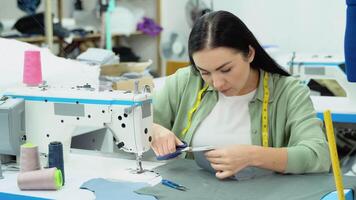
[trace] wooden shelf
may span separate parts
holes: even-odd
[[[71,44],[65,44],[64,40],[53,35],[53,43],[58,44],[59,48],[58,56],[64,56],[68,55],[65,52],[67,49],[70,53],[71,48],[76,46],[79,47],[82,52],[85,47],[90,47],[90,43],[95,43],[94,45],[98,46],[98,43],[100,43],[100,33],[95,33],[91,34],[88,34],[82,37],[80,36],[76,36],[72,39],[75,44],[69,45]],[[156,40],[155,55],[156,59],[154,59],[154,63],[157,67],[156,68],[158,76],[162,75],[161,65],[162,65],[160,54],[160,41],[161,39],[159,35]],[[34,36],[32,37],[26,37],[12,38],[14,39],[25,42],[34,44],[39,45],[46,43],[46,36]],[[161,0],[154,0],[150,3],[156,3],[156,10],[155,17],[158,24],[161,24]],[[57,10],[58,18],[60,23],[62,22],[63,14],[63,9],[65,9],[63,4],[63,0],[53,0],[54,2],[57,1]],[[113,43],[114,42],[118,43],[120,41],[120,37],[128,37],[123,34],[112,34]],[[138,31],[131,34],[130,36],[142,35],[144,34]],[[69,4],[65,4],[66,6]]]
[[[35,36],[31,37],[27,37],[13,38],[15,39],[23,42],[32,43],[44,43],[46,38],[44,37],[46,36]],[[96,40],[100,39],[100,33],[94,33],[92,34],[88,34],[82,37],[80,36],[75,36],[73,39],[73,41],[77,42],[81,42],[91,40]],[[120,37],[124,37],[127,35],[123,34],[112,34],[112,38]],[[143,35],[143,33],[139,31],[137,31],[133,33],[128,36],[140,35]],[[58,43],[61,40],[57,37],[55,36],[52,38],[55,40],[53,41]]]

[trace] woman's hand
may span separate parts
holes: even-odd
[[[217,178],[222,179],[227,178],[234,175],[238,172],[246,167],[251,166],[251,154],[253,151],[254,146],[248,145],[234,145],[212,150],[205,153],[206,158],[210,161],[212,168],[215,169]]]
[[[243,169],[247,167],[252,166],[266,169],[282,173],[286,172],[285,171],[287,166],[288,154],[287,148],[279,148],[265,147],[250,145],[233,145],[213,150],[206,152],[205,155],[211,164],[212,168],[216,170],[216,178],[223,179],[234,175]]]
[[[176,151],[176,146],[178,145],[182,145],[183,143],[178,139],[174,133],[162,126],[154,123],[152,129],[153,127],[153,132],[151,146],[156,155],[159,156],[168,155],[166,154],[172,153]]]

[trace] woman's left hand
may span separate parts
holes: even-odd
[[[212,167],[216,172],[216,177],[220,179],[224,179],[234,175],[238,172],[246,167],[250,166],[252,162],[251,159],[251,155],[253,151],[254,146],[250,145],[234,145],[212,150],[205,153],[206,158],[210,161]]]

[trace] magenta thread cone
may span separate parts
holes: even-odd
[[[29,86],[36,86],[42,83],[42,79],[41,60],[40,51],[25,51],[24,54],[24,62],[23,79],[23,83]]]

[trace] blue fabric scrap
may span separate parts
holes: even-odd
[[[96,178],[88,181],[87,181],[81,185],[80,189],[86,189],[92,191],[95,195],[97,200],[121,199],[140,200],[156,200],[156,198],[152,196],[146,195],[141,195],[134,192],[134,191],[144,187],[150,186],[146,183],[134,182],[116,181],[112,181],[101,178]]]

